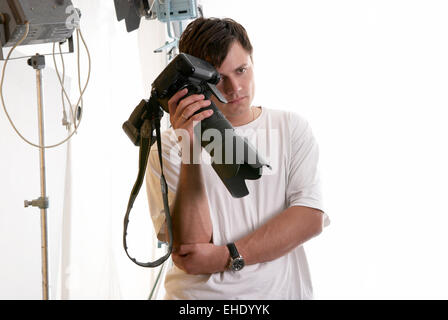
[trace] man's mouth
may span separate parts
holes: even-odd
[[[228,101],[229,104],[234,104],[239,102],[243,100],[244,99],[246,98],[244,97],[241,97]]]

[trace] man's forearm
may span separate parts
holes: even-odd
[[[273,260],[282,256],[320,233],[323,227],[323,213],[318,210],[306,207],[298,206],[292,206],[279,214],[270,220],[265,224],[250,234],[241,239],[236,242],[236,246],[245,260],[246,264],[260,263]]]
[[[207,198],[202,176],[200,164],[188,164],[182,163],[181,166],[179,181],[175,198],[174,203],[171,209],[173,219],[174,245],[200,243],[207,243],[211,241],[212,233],[212,226]]]
[[[322,231],[323,226],[323,213],[318,210],[306,207],[293,206],[283,211],[256,230],[236,242],[237,249],[244,258],[247,265],[265,262],[273,260],[286,254],[291,250],[317,235]],[[173,254],[173,261],[180,268],[191,274],[205,274],[226,271],[229,259],[229,252],[225,245],[215,245],[208,243],[198,243],[200,244],[186,245],[181,246],[177,252]]]

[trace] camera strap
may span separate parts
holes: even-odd
[[[160,265],[168,259],[172,252],[173,238],[171,215],[170,215],[168,199],[168,190],[166,181],[163,172],[162,154],[160,128],[160,117],[152,115],[150,119],[145,120],[141,128],[141,132],[139,156],[139,170],[137,178],[132,190],[124,220],[123,244],[127,255],[137,265],[144,267],[156,267]],[[151,147],[153,143],[153,130],[155,127],[158,153],[161,170],[161,177],[160,179],[162,195],[169,239],[167,254],[152,262],[140,262],[129,255],[126,239],[127,235],[127,229],[129,222],[129,217],[131,209],[143,183]]]

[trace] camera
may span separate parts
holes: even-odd
[[[220,75],[212,65],[201,59],[181,52],[170,62],[152,84],[150,101],[142,100],[131,115],[128,121],[123,124],[123,129],[134,144],[139,145],[141,127],[145,120],[156,115],[162,116],[160,109],[169,114],[168,101],[177,91],[187,88],[188,92],[187,96],[194,94],[202,94],[209,100],[213,94],[221,103],[228,103],[216,87],[220,80]],[[213,112],[212,116],[201,121],[194,128],[196,137],[202,137],[207,130],[212,129],[220,134],[221,141],[213,141],[215,148],[206,148],[210,141],[201,140],[200,144],[209,152],[212,161],[211,165],[233,197],[240,198],[249,194],[245,183],[245,179],[255,180],[261,177],[263,165],[269,167],[248,140],[236,134],[234,128],[212,101],[210,105],[197,111],[196,114],[210,108]],[[155,141],[151,139],[151,144]]]

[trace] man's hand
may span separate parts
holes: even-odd
[[[229,253],[226,246],[217,246],[211,243],[200,243],[196,244],[188,244],[182,245],[172,253],[172,259],[175,265],[189,274],[210,274],[225,271],[229,260]]]
[[[205,100],[204,95],[194,94],[185,98],[188,92],[188,89],[183,89],[171,97],[168,102],[168,106],[170,115],[170,120],[171,124],[174,129],[183,129],[188,131],[191,144],[193,140],[193,122],[197,122],[209,117],[213,114],[213,110],[209,109],[196,114],[194,113],[201,109],[210,106],[211,102],[210,100]]]

